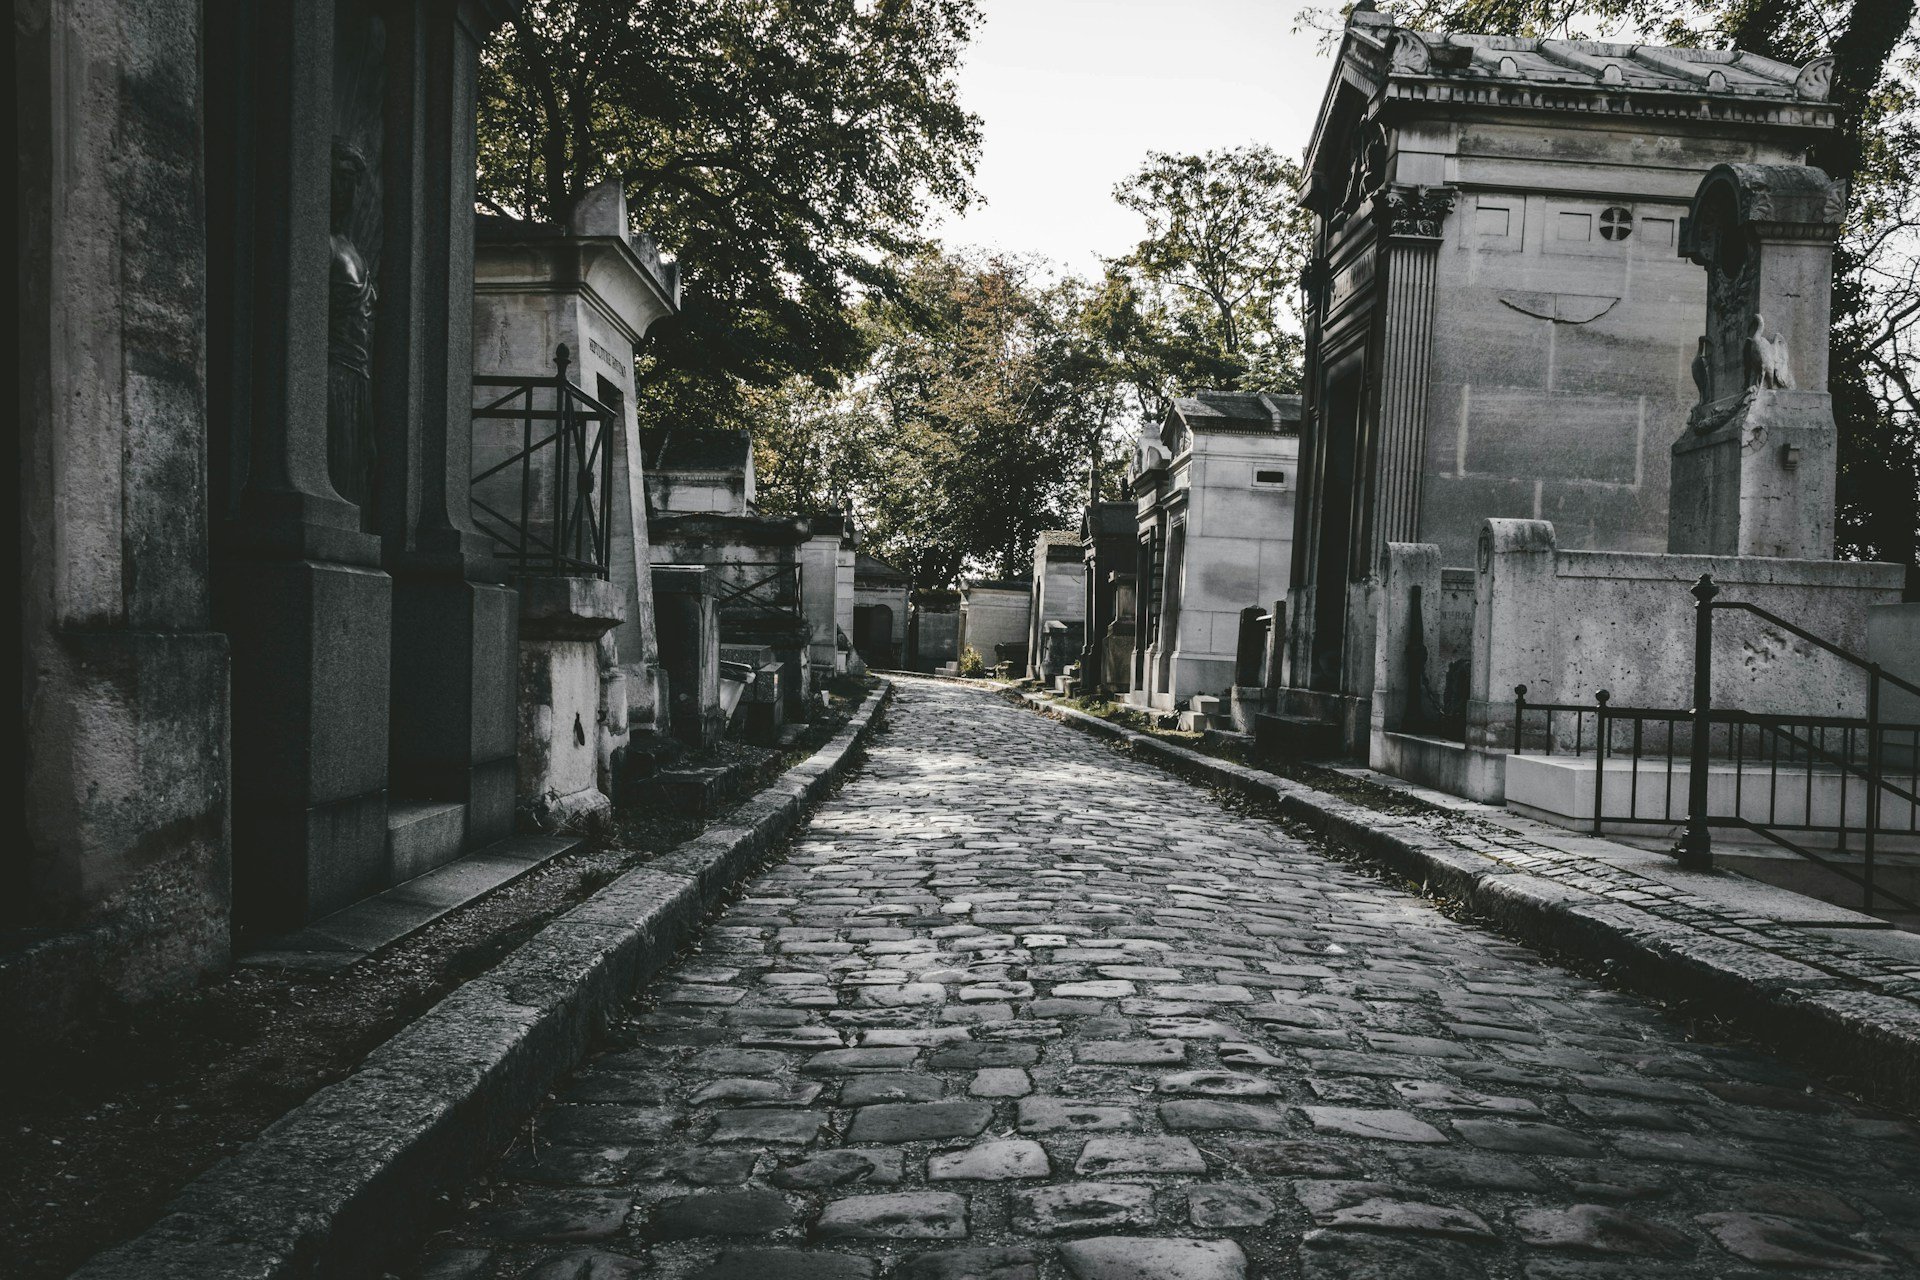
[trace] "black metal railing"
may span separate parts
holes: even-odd
[[[1704,575],[1692,589],[1697,601],[1693,706],[1685,708],[1615,707],[1607,690],[1597,691],[1593,705],[1531,702],[1525,685],[1515,687],[1512,751],[1518,755],[1533,747],[1548,755],[1565,750],[1565,716],[1573,716],[1572,755],[1595,758],[1591,829],[1598,835],[1606,824],[1684,827],[1673,854],[1684,866],[1711,869],[1713,827],[1745,829],[1860,886],[1868,911],[1882,898],[1914,912],[1920,905],[1876,882],[1876,859],[1883,836],[1920,837],[1920,723],[1885,720],[1881,714],[1884,684],[1920,696],[1920,688],[1754,604],[1717,600],[1718,588]],[[1711,705],[1712,612],[1718,608],[1746,611],[1868,674],[1866,715],[1853,717],[1763,713]],[[1731,776],[1731,792],[1713,813],[1712,784],[1715,769]],[[1831,856],[1808,846],[1813,835],[1832,837]],[[1624,778],[1609,776],[1608,761],[1625,760]],[[1856,853],[1860,870],[1839,859]]]
[[[802,609],[802,573],[800,564],[773,562],[729,562],[726,567],[734,577],[721,585],[716,606],[723,611],[731,610],[784,617],[797,615]]]
[[[474,377],[474,385],[483,401],[473,409],[475,459],[484,467],[471,478],[470,503],[476,525],[495,542],[495,555],[508,563],[511,576],[608,576],[611,550],[609,495],[612,487],[613,435],[620,427],[617,412],[575,386],[567,374],[571,353],[563,343],[555,351],[556,374],[548,377]]]

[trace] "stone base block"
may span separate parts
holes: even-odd
[[[1454,795],[1491,804],[1505,802],[1507,751],[1471,746],[1450,740],[1381,730],[1372,736],[1369,758],[1371,768]]]
[[[683,817],[709,818],[741,793],[752,782],[753,768],[743,762],[725,765],[663,770],[645,781],[638,789],[641,802],[648,807]]]
[[[611,829],[613,814],[613,806],[607,796],[593,786],[567,795],[549,794],[535,798],[527,808],[532,823],[539,831],[549,834],[601,834]]]
[[[1753,389],[1735,403],[1710,405],[1706,431],[1690,428],[1672,445],[1669,553],[1823,559],[1833,555],[1837,440],[1831,396],[1825,392]]]

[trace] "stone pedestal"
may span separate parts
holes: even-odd
[[[704,565],[655,565],[652,572],[657,634],[662,668],[667,674],[670,733],[688,746],[700,748],[718,740],[725,731],[725,717],[721,706],[719,682],[719,630],[712,572]]]
[[[388,718],[392,605],[392,580],[377,569],[309,561],[261,560],[227,565],[215,572],[215,622],[232,638],[234,894],[236,919],[251,936],[289,929],[387,887]]]
[[[611,821],[612,802],[599,788],[602,690],[600,640],[625,618],[619,590],[605,580],[578,576],[525,580],[520,594],[518,795],[521,811],[528,824],[542,831],[587,830]]]
[[[1825,559],[1833,556],[1837,445],[1831,398],[1826,392],[1755,388],[1730,404],[1707,406],[1708,412],[1673,445],[1669,546],[1671,553]]]

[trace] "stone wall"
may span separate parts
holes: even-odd
[[[167,0],[132,6],[100,0],[30,0],[16,6],[20,568],[21,576],[23,831],[0,910],[9,945],[0,952],[0,1020],[14,1045],[32,1046],[106,1003],[138,1002],[220,968],[230,953],[229,642],[211,626],[206,467],[206,228],[202,189],[200,5]]]
[[[1868,608],[1899,601],[1904,574],[1900,566],[1873,563],[1560,550],[1548,522],[1490,520],[1482,534],[1478,563],[1469,744],[1503,748],[1511,742],[1514,686],[1527,684],[1529,701],[1587,705],[1602,688],[1619,707],[1686,708],[1691,702],[1695,602],[1688,590],[1702,573],[1712,575],[1724,600],[1749,600],[1857,655],[1866,651]],[[1715,611],[1713,703],[1763,713],[1845,716],[1864,715],[1865,673],[1747,613]],[[1572,724],[1566,724],[1564,741],[1571,747]]]

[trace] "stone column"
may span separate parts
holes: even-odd
[[[1389,187],[1381,196],[1385,219],[1382,231],[1385,289],[1378,370],[1379,433],[1371,545],[1379,555],[1390,542],[1410,542],[1417,536],[1428,411],[1428,378],[1434,310],[1434,283],[1444,221],[1456,194],[1450,187]]]
[[[394,786],[410,798],[464,802],[466,808],[465,850],[475,849],[512,834],[517,767],[515,737],[519,604],[470,514],[475,89],[479,43],[506,15],[503,6],[446,0],[415,0],[407,9],[405,56],[393,58],[404,113],[388,132],[406,159],[389,167],[405,174],[406,222],[391,233],[405,243],[408,263],[405,332],[409,431],[390,484],[405,509],[386,523],[387,559],[396,580],[392,629]]]
[[[386,886],[390,581],[380,567],[379,541],[361,530],[360,511],[333,490],[327,460],[335,7],[331,0],[276,4],[211,3],[206,14],[210,245],[227,257],[209,315],[210,404],[219,406],[220,469],[238,490],[215,537],[214,616],[232,649],[235,926],[243,945],[308,920]]]
[[[1512,744],[1514,686],[1527,683],[1534,701],[1568,701],[1568,691],[1546,687],[1541,677],[1552,669],[1548,660],[1565,620],[1556,616],[1557,595],[1555,588],[1557,557],[1554,529],[1549,521],[1488,519],[1478,542],[1471,685],[1465,737],[1468,746],[1505,750]]]

